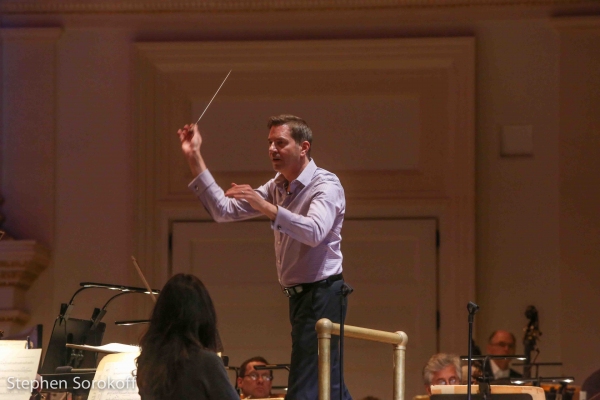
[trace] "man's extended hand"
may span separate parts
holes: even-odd
[[[183,128],[178,130],[177,133],[181,142],[182,151],[188,160],[192,173],[196,176],[205,170],[206,166],[201,155],[200,149],[202,142],[202,138],[198,126],[194,124],[186,124]]]
[[[246,201],[256,210],[262,213],[272,220],[275,220],[277,213],[277,207],[264,199],[249,185],[245,184],[239,185],[232,183],[230,188],[224,193],[228,197]]]

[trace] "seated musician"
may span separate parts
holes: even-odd
[[[457,385],[461,384],[462,374],[461,363],[460,359],[457,355],[444,353],[437,353],[431,357],[423,369],[423,381],[428,395],[431,395],[431,385]]]
[[[486,349],[489,355],[495,355],[510,356],[515,355],[516,349],[516,340],[513,334],[504,330],[496,330],[490,335]],[[486,363],[485,370],[485,376],[491,378],[492,381],[508,381],[512,378],[519,378],[523,376],[516,371],[510,368],[510,364],[511,360],[495,359],[497,360],[490,360]]]
[[[218,344],[217,321],[215,310],[210,296],[204,285],[197,277],[187,274],[178,274],[170,278],[161,291],[153,311],[150,324],[140,343],[141,353],[137,360],[137,382],[141,400],[239,400],[239,396],[230,381],[221,358],[216,353]]]
[[[272,385],[273,374],[272,370],[257,370],[253,367],[257,365],[267,365],[268,363],[263,357],[257,356],[249,359],[243,362],[240,367],[237,379],[237,385],[240,390],[240,397],[243,399],[255,399],[270,398]]]

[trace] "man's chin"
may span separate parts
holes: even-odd
[[[263,391],[256,391],[254,395],[251,397],[256,398],[268,398],[269,396],[269,391],[265,390]]]

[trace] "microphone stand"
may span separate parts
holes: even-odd
[[[467,400],[471,400],[471,396],[472,362],[472,337],[474,314],[479,310],[479,306],[473,302],[469,302],[467,306],[468,314],[469,312],[468,319],[469,329],[468,336],[469,334],[468,343],[468,357],[467,380]]]
[[[351,294],[354,289],[348,284],[344,282],[341,287],[341,291],[340,316],[341,316],[340,327],[339,357],[340,383],[340,387],[339,391],[340,395],[340,400],[343,400],[345,394],[344,385],[343,356],[344,358],[344,329],[345,319],[344,306],[347,300],[347,296]]]

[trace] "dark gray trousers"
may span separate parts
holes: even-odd
[[[342,297],[341,290],[343,279],[329,284],[325,283],[318,285],[311,290],[289,298],[289,312],[292,329],[292,352],[286,400],[318,400],[318,342],[315,327],[317,321],[322,318],[327,318],[336,323],[340,323],[342,317],[341,313],[346,314],[347,304],[347,299]],[[331,343],[331,400],[340,400],[339,340],[339,336],[332,334]],[[344,400],[353,400],[344,384]]]

